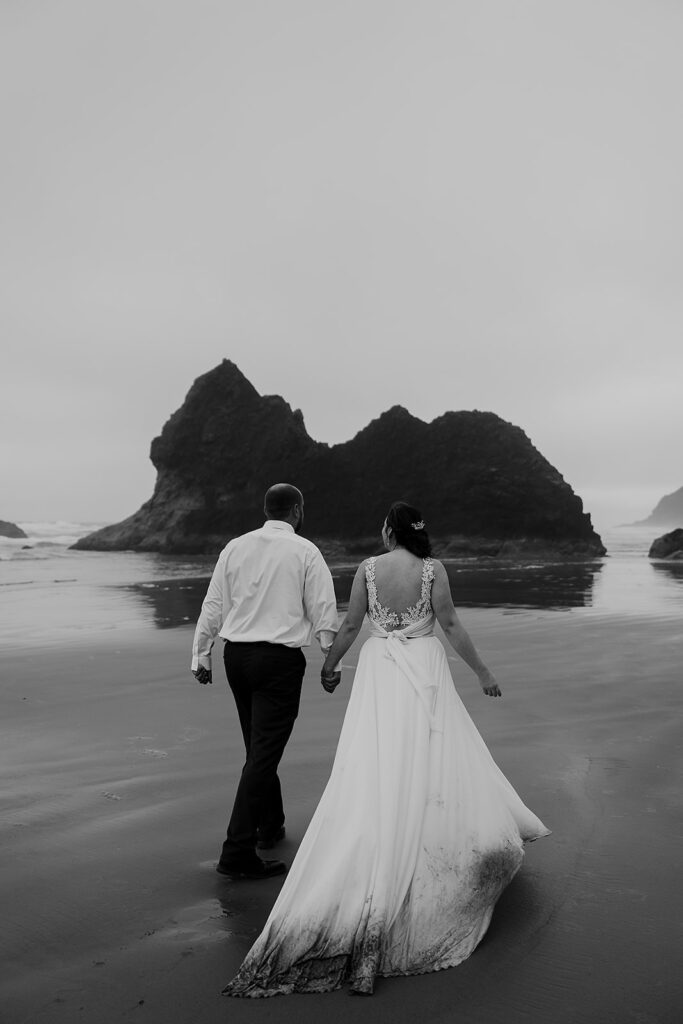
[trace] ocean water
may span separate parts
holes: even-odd
[[[27,540],[0,539],[0,645],[7,648],[86,643],[107,635],[138,630],[163,630],[195,622],[215,560],[213,556],[172,556],[153,553],[71,551],[68,546],[102,523],[19,523],[27,534]],[[604,558],[582,563],[499,563],[494,560],[456,560],[446,563],[457,608],[498,607],[510,612],[534,609],[553,613],[655,615],[681,620],[683,613],[683,563],[652,562],[646,557],[649,546],[662,529],[623,527],[601,533],[609,554]],[[332,567],[340,610],[347,602],[355,566]]]

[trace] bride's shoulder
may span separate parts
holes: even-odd
[[[445,567],[442,562],[438,559],[430,556],[428,560],[432,566],[435,578],[439,577],[442,578],[447,577],[447,573]]]

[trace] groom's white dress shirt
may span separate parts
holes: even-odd
[[[211,667],[211,652],[216,636],[236,642],[264,641],[296,648],[308,646],[314,634],[324,652],[330,647],[338,628],[338,618],[332,576],[318,548],[311,542],[297,535],[290,524],[279,520],[267,520],[263,527],[231,540],[220,554],[200,613],[193,644],[192,670]]]

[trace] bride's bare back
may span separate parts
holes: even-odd
[[[374,578],[377,600],[382,609],[394,616],[400,621],[416,608],[425,597],[425,560],[414,555],[404,549],[397,549],[370,560],[371,566],[371,574]]]

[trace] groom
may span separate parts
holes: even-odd
[[[299,536],[304,520],[304,499],[298,488],[284,482],[271,486],[265,495],[263,527],[231,540],[220,554],[202,608],[194,636],[192,671],[199,683],[211,683],[211,651],[216,635],[225,640],[224,661],[229,684],[235,699],[246,750],[246,759],[237,789],[226,837],[216,871],[233,879],[259,879],[285,873],[287,865],[277,860],[261,860],[255,849],[271,849],[285,834],[282,798],[277,769],[298,713],[302,682],[306,664],[302,649],[310,644],[313,633],[325,653],[332,644],[338,625],[332,576],[316,545]]]

